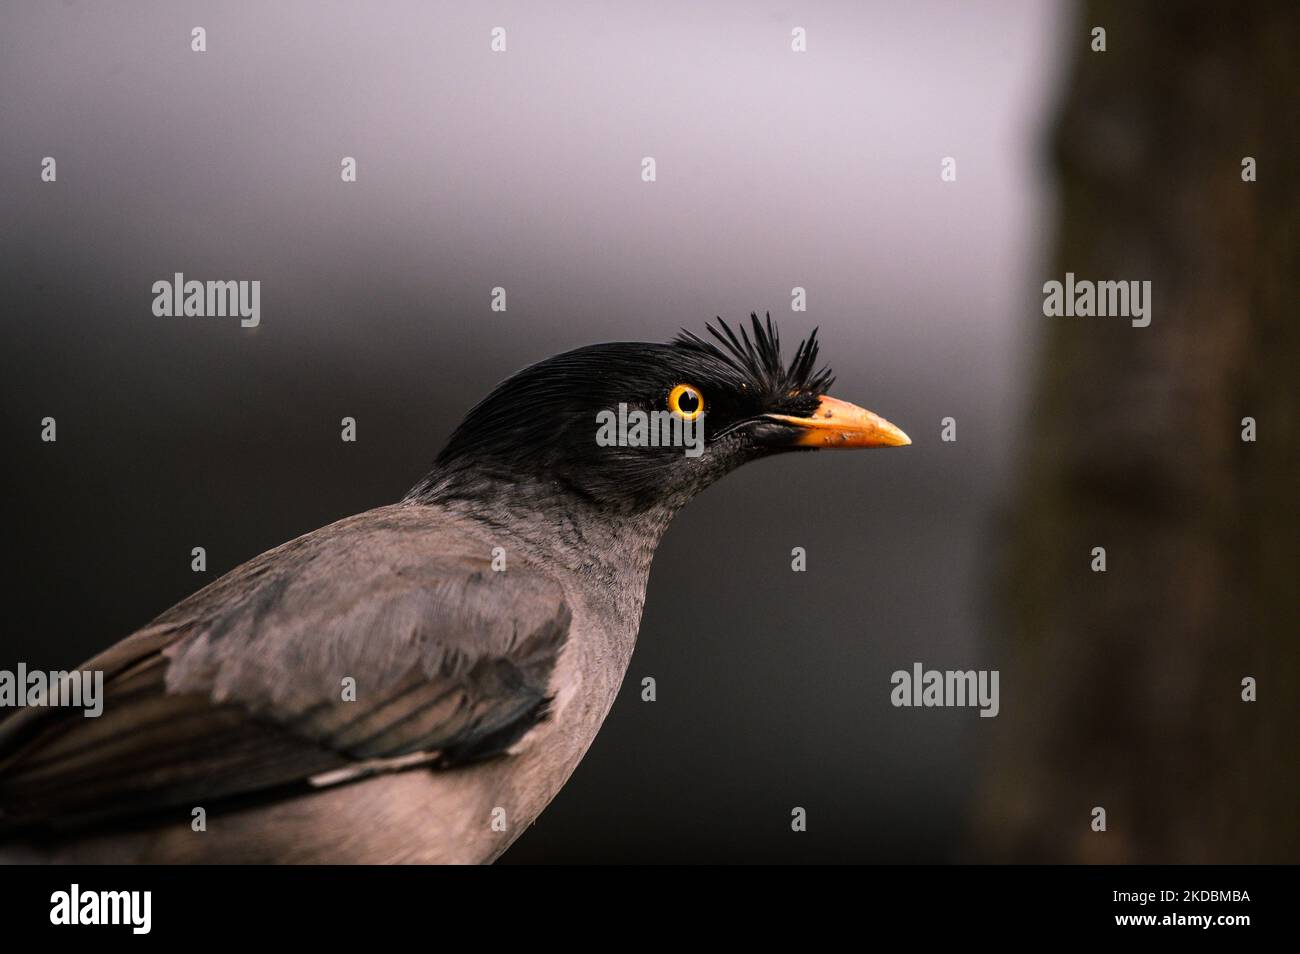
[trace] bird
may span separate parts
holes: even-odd
[[[635,647],[654,550],[674,514],[699,492],[744,463],[778,454],[911,444],[904,431],[868,410],[830,396],[831,371],[819,366],[816,328],[784,362],[776,324],[751,312],[749,324],[708,323],[708,338],[685,330],[667,343],[617,342],[586,346],[547,358],[508,377],[468,412],[428,471],[400,501],[340,520],[269,550],[230,571],[84,664],[103,675],[102,715],[94,719],[67,708],[28,706],[0,721],[0,858],[32,862],[195,863],[490,863],[530,826],[569,779],[612,707]],[[596,441],[599,419],[636,414],[701,431],[703,447],[693,454],[670,442]]]

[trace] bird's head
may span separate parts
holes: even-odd
[[[798,346],[788,364],[782,360],[778,333],[769,315],[765,323],[752,314],[752,333],[741,327],[739,334],[722,321],[708,329],[716,343],[686,331],[669,343],[607,343],[576,349],[534,364],[506,380],[470,411],[437,459],[435,470],[411,494],[418,499],[464,493],[478,478],[549,486],[609,510],[631,513],[656,508],[675,509],[736,466],[761,457],[794,451],[907,445],[911,441],[900,429],[867,410],[829,396],[830,370],[817,365],[816,331]]]

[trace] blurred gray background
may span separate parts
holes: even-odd
[[[417,480],[462,414],[500,378],[550,353],[602,339],[664,340],[681,328],[770,309],[790,344],[819,324],[839,396],[875,410],[909,431],[915,445],[904,451],[776,459],[742,470],[706,493],[675,521],[656,558],[639,646],[614,713],[569,785],[506,861],[934,861],[954,859],[972,811],[982,741],[994,725],[971,710],[892,709],[889,674],[918,660],[936,669],[1002,665],[987,638],[987,582],[999,549],[992,529],[1014,467],[1050,227],[1042,133],[1062,80],[1068,13],[1054,3],[383,3],[6,3],[0,35],[0,205],[5,336],[3,385],[6,544],[20,562],[11,582],[0,666],[72,667],[231,567],[297,534],[399,497]],[[150,285],[178,270],[189,278],[261,280],[262,323],[154,317]],[[807,835],[790,834],[791,806],[809,810]],[[190,548],[207,547],[209,572],[190,572]],[[57,418],[58,444],[39,442],[40,419]],[[341,157],[357,157],[359,182],[340,182]],[[338,440],[343,415],[358,419],[358,443]],[[807,288],[808,313],[790,313],[791,287]],[[791,547],[808,549],[808,573],[790,572]],[[489,51],[492,27],[508,29],[508,53]],[[58,159],[58,183],[40,181],[41,157]],[[958,443],[939,442],[944,416],[957,418]],[[794,26],[808,29],[808,53],[789,51]],[[638,700],[643,676],[658,680],[657,703]],[[207,29],[207,53],[190,52],[191,27]],[[489,310],[494,285],[508,289],[508,312]],[[658,182],[640,181],[641,157],[657,159]],[[957,158],[957,182],[940,181],[944,156]]]

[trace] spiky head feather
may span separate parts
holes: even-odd
[[[759,394],[775,398],[794,396],[817,398],[826,393],[835,380],[828,367],[817,368],[819,346],[816,327],[798,346],[788,366],[784,364],[781,354],[779,332],[768,312],[765,321],[760,321],[756,313],[751,313],[752,337],[743,325],[739,325],[739,334],[720,317],[706,328],[719,344],[707,340],[685,328],[673,339],[672,346],[703,353],[731,368],[741,377],[748,379]]]

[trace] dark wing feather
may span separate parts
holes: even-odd
[[[550,677],[572,619],[559,584],[516,562],[507,572],[491,572],[490,545],[426,505],[402,505],[369,512],[316,531],[246,563],[161,616],[155,623],[85,664],[105,672],[104,715],[88,720],[78,710],[28,709],[0,724],[0,817],[6,826],[43,822],[66,824],[182,808],[248,795],[384,760],[426,754],[441,768],[501,753],[544,716]],[[344,680],[355,684],[355,701],[344,700]]]

